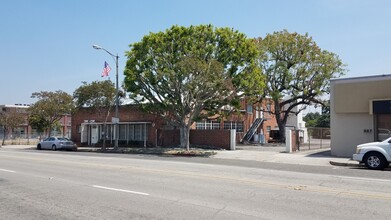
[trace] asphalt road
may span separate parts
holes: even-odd
[[[25,150],[12,150],[0,149],[0,219],[364,219],[371,218],[388,219],[391,215],[391,171],[373,171],[355,168],[310,166],[201,158],[180,158],[147,156]]]

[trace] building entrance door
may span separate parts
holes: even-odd
[[[93,125],[91,129],[91,144],[96,144],[99,140],[98,126],[97,125]]]

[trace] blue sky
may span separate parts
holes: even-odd
[[[29,97],[33,92],[62,90],[71,93],[85,81],[103,80],[100,76],[105,60],[111,65],[110,79],[115,80],[115,62],[106,52],[92,49],[92,44],[99,44],[111,52],[120,56],[119,71],[121,82],[126,59],[124,54],[129,48],[129,44],[140,41],[143,36],[151,32],[163,31],[174,25],[188,25],[211,24],[220,27],[231,27],[244,33],[250,38],[263,37],[268,33],[285,29],[302,34],[308,33],[321,48],[338,54],[349,70],[345,77],[391,74],[391,1],[385,0],[254,0],[199,0],[195,1],[175,0],[93,0],[3,0],[0,9],[0,63],[1,69],[0,104],[31,103],[35,101]]]

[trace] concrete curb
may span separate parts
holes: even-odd
[[[357,162],[358,163],[347,162],[343,162],[329,161],[330,164],[336,166],[342,166],[357,167],[361,167],[361,165]]]

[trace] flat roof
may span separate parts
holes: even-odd
[[[354,82],[367,81],[365,82],[372,81],[378,81],[386,79],[391,79],[391,74],[383,74],[379,75],[363,76],[356,77],[338,78],[333,78],[329,80],[333,82],[339,81],[337,82]]]
[[[32,105],[30,104],[6,104],[4,105],[0,105],[1,107],[16,108],[28,108]]]

